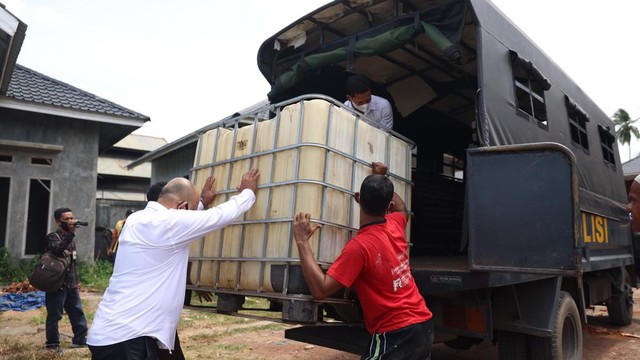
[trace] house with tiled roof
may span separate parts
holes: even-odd
[[[640,174],[640,156],[636,156],[638,157],[633,158],[622,164],[624,179],[627,190],[627,192],[629,191],[631,184],[635,177]]]
[[[44,235],[56,228],[52,213],[56,208],[65,207],[71,208],[77,218],[90,224],[85,228],[78,228],[76,238],[79,258],[90,262],[93,258],[96,218],[96,199],[99,156],[146,122],[149,117],[16,63],[27,26],[0,5],[0,64],[0,193],[0,247],[6,247],[14,258],[27,258],[42,253]]]
[[[130,208],[136,211],[142,209],[146,206],[146,192],[149,188],[152,171],[151,164],[147,164],[134,168],[127,168],[128,164],[133,160],[167,144],[166,140],[162,138],[134,134],[130,134],[99,155],[97,165],[96,216],[95,228],[96,232],[95,250],[93,255],[97,258],[108,259],[106,251],[111,242],[111,232],[117,221],[122,219]]]

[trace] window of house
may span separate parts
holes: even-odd
[[[604,161],[610,165],[615,166],[614,148],[615,142],[615,136],[610,132],[608,128],[605,128],[601,126],[598,126],[599,133],[600,137],[603,156]]]
[[[27,218],[26,241],[24,255],[34,255],[44,252],[44,239],[47,234],[47,229],[49,221],[49,215],[51,180],[47,179],[30,179],[29,185],[28,202]]]
[[[0,154],[0,162],[7,162],[9,163],[13,161],[13,157],[10,155]]]
[[[567,110],[571,139],[572,143],[581,147],[587,152],[589,151],[589,145],[586,125],[589,120],[589,118],[585,112],[574,102],[570,100],[568,96],[565,96],[565,102]]]
[[[6,177],[0,177],[0,247],[6,247],[7,226],[8,222],[9,196],[10,188],[10,178]]]
[[[551,83],[527,60],[522,58],[514,51],[510,51],[510,56],[514,80],[515,95],[517,108],[521,113],[530,118],[536,119],[539,125],[544,129],[548,129],[548,122],[544,92],[550,89]]]
[[[44,158],[38,157],[35,157],[31,158],[31,164],[36,165],[40,165],[51,166],[53,162],[51,158]]]

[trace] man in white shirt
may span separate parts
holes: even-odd
[[[365,117],[374,122],[379,124],[385,128],[391,130],[393,129],[393,111],[389,101],[381,97],[371,94],[371,82],[365,75],[357,74],[349,77],[346,82],[347,100],[344,104],[363,113]]]
[[[201,211],[181,211],[198,209],[200,193],[191,182],[183,178],[174,178],[163,187],[157,202],[150,201],[145,208],[130,215],[119,239],[119,253],[110,282],[96,312],[87,341],[94,360],[111,359],[156,359],[159,345],[172,350],[185,294],[189,244],[207,234],[231,223],[254,204],[259,173],[255,168],[245,173],[237,189],[241,192],[224,203],[210,209]]]

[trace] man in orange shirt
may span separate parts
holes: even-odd
[[[112,241],[107,251],[107,255],[115,255],[117,251],[118,243],[118,239],[124,225],[128,216],[132,214],[135,210],[131,209],[128,209],[125,214],[125,218],[118,221],[117,222],[114,230],[112,234]]]

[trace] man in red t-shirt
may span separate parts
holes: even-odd
[[[419,292],[410,271],[405,232],[408,216],[404,202],[394,191],[392,182],[385,176],[387,168],[383,163],[373,162],[373,174],[365,177],[359,192],[355,192],[355,200],[360,204],[360,229],[355,237],[350,240],[325,275],[317,264],[309,243],[309,238],[321,225],[310,222],[310,213],[299,213],[294,217],[293,232],[299,252],[302,270],[307,284],[314,298],[318,300],[334,294],[344,287],[354,287],[361,304],[366,328],[372,336],[369,346],[363,352],[362,359],[380,359],[384,354],[384,359],[429,359],[433,336],[432,315]]]

